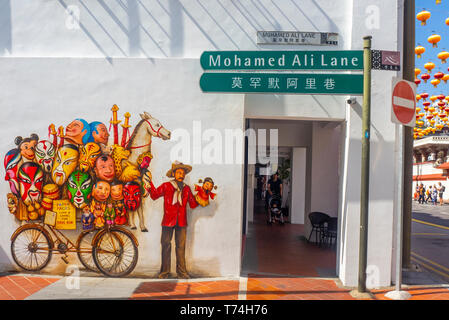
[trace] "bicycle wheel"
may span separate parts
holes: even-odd
[[[138,257],[138,252],[137,245],[127,231],[120,229],[115,229],[103,233],[98,240],[92,249],[94,262],[99,270],[106,275],[112,277],[122,277],[127,275],[133,271],[137,263]]]
[[[30,227],[22,230],[13,237],[11,244],[11,250],[12,256],[17,265],[18,265],[23,269],[29,271],[38,271],[44,268],[50,261],[52,254],[52,249],[50,240],[46,233],[44,233],[39,227]]]
[[[96,233],[95,231],[85,231],[80,234],[77,241],[77,249],[76,247],[78,257],[83,266],[87,269],[94,272],[100,272],[96,266],[92,254],[92,240]]]

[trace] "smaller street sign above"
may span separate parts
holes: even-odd
[[[301,45],[332,46],[338,46],[338,33],[307,32],[289,31],[257,31],[257,44],[268,45]]]
[[[392,51],[372,50],[372,69],[381,70],[400,71],[400,61],[401,59],[400,52]]]

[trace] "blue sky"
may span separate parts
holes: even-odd
[[[415,55],[415,67],[421,69],[421,73],[418,78],[424,73],[429,73],[424,67],[424,64],[428,62],[433,62],[435,67],[430,74],[431,76],[426,85],[422,80],[420,85],[418,85],[417,90],[418,94],[424,92],[429,93],[429,96],[442,94],[449,95],[449,80],[447,84],[442,81],[435,89],[430,82],[434,78],[433,76],[436,72],[440,71],[444,73],[449,73],[448,69],[449,65],[449,58],[447,63],[441,63],[441,60],[437,56],[440,51],[449,51],[449,26],[445,24],[445,20],[449,17],[449,0],[442,0],[440,4],[436,4],[436,0],[416,0],[415,3],[416,14],[424,9],[430,12],[431,16],[424,27],[422,26],[420,21],[416,19],[416,29],[415,46],[422,45],[426,50],[420,59]],[[427,41],[427,38],[434,33],[438,34],[442,37],[437,48],[432,48],[432,44]]]

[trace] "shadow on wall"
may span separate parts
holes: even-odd
[[[0,41],[0,56],[8,53],[10,54],[12,49],[11,20],[11,9],[10,0],[0,0],[0,28],[1,32]]]
[[[4,248],[2,247],[0,247],[0,261],[2,261],[2,263],[0,266],[0,272],[14,271],[15,270],[13,266],[14,265],[15,265],[10,259],[8,255],[6,253]],[[9,248],[8,249],[9,251]]]
[[[257,45],[255,37],[257,31],[268,30],[280,31],[285,30],[323,31],[332,32],[341,32],[326,13],[326,9],[313,0],[304,6],[299,0],[280,2],[269,0],[256,1],[222,0],[211,1],[199,0],[184,2],[177,0],[160,1],[139,0],[113,1],[98,0],[94,2],[78,0],[76,6],[80,9],[79,28],[106,58],[116,56],[144,56],[148,58],[160,55],[164,57],[177,57],[185,55],[185,34],[190,32],[200,34],[205,47],[209,47],[215,50],[253,50],[265,47]],[[0,0],[0,21],[6,22],[2,26],[3,33],[0,42],[1,48],[11,49],[10,0]],[[67,0],[57,0],[69,16],[73,4]],[[312,19],[309,12],[319,15],[321,19]],[[243,40],[246,48],[240,47]],[[193,26],[191,31],[186,26]],[[219,44],[215,39],[222,39]],[[299,15],[302,19],[298,19],[295,15]]]

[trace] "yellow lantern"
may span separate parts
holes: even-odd
[[[436,0],[436,4],[441,4],[441,0]]]
[[[449,57],[449,52],[445,51],[443,51],[439,53],[437,57],[440,59],[441,59],[442,64],[443,63],[446,63],[446,61]]]
[[[421,58],[422,54],[425,52],[425,48],[421,46],[417,46],[415,49],[415,54],[417,54],[417,57],[420,58]]]
[[[417,102],[418,101],[422,98],[421,95],[417,94],[416,97]]]
[[[431,17],[431,13],[427,11],[423,10],[424,11],[419,12],[416,17],[420,22],[421,20],[421,25],[426,25],[426,21]]]
[[[449,79],[449,74],[446,74],[441,78],[446,84]]]
[[[441,40],[441,36],[436,34],[434,34],[429,37],[428,38],[428,42],[432,44],[432,47],[437,47],[437,43]]]
[[[432,69],[436,68],[435,67],[435,64],[433,62],[429,62],[425,64],[424,67],[424,68],[428,70],[429,73],[431,73]]]
[[[449,25],[449,19],[448,17],[445,21],[446,25]]]
[[[422,72],[421,71],[419,68],[415,68],[415,79],[417,76],[418,75]]]
[[[431,82],[431,84],[433,84],[435,88],[437,87],[440,82],[440,80],[438,79],[433,79]]]

